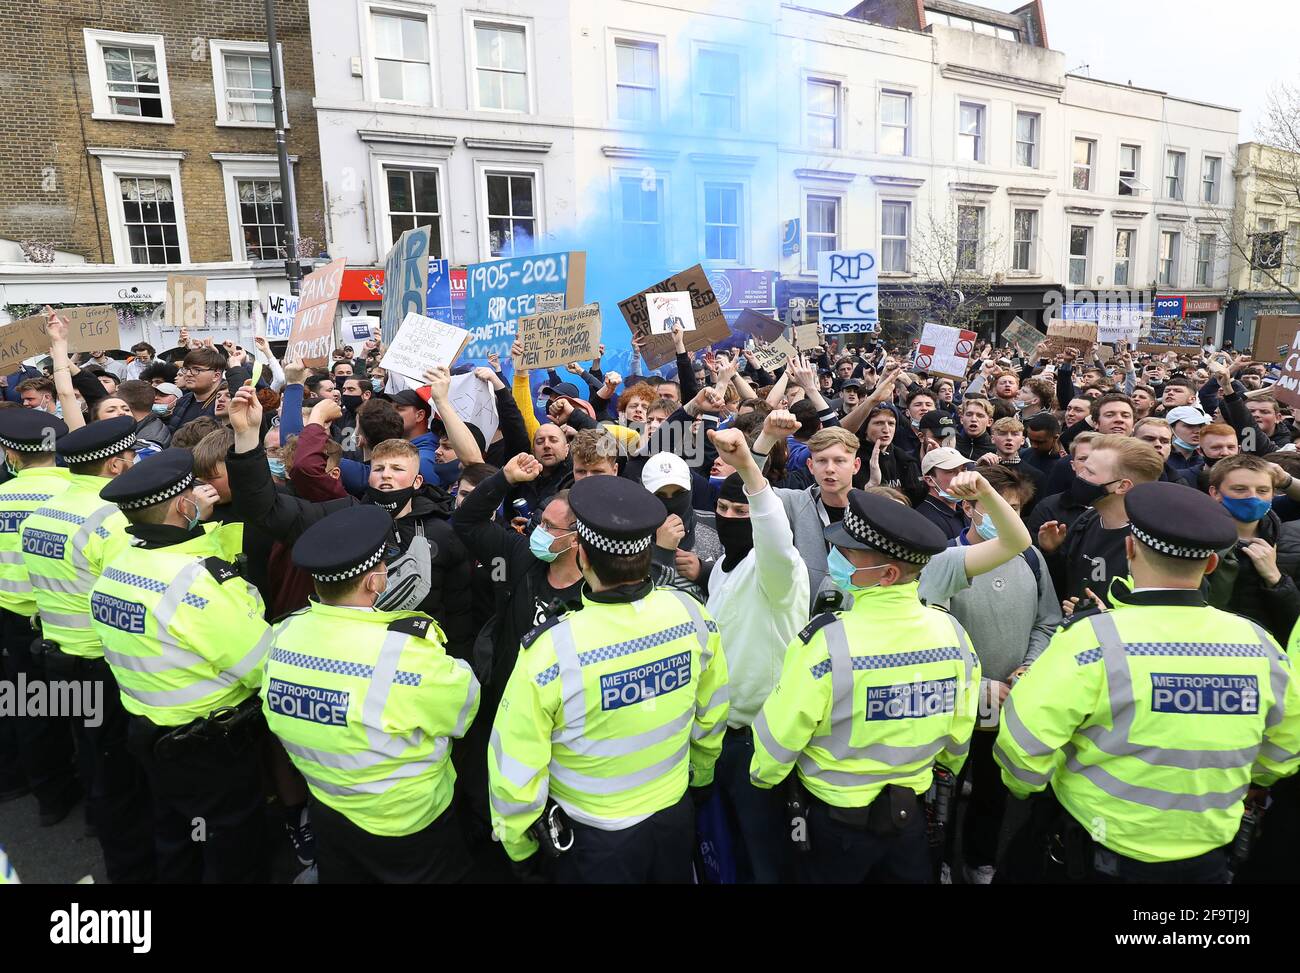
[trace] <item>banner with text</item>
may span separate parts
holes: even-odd
[[[347,258],[340,257],[303,278],[300,291],[298,308],[294,316],[288,339],[286,360],[298,359],[310,367],[326,366],[334,337],[334,318]]]
[[[818,255],[818,306],[821,331],[827,335],[850,333],[876,332],[879,328],[878,267],[875,253],[871,250],[824,251]]]
[[[381,320],[383,342],[387,345],[392,342],[406,315],[410,313],[424,314],[427,306],[427,293],[429,289],[430,227],[425,226],[414,228],[403,233],[386,256]]]
[[[578,307],[584,304],[586,256],[583,250],[507,258],[471,265],[466,272],[464,299],[464,325],[471,335],[466,354],[471,360],[482,361],[492,352],[506,357],[517,335],[519,320],[523,317]],[[457,278],[454,272],[450,279],[453,310],[457,299]]]
[[[599,355],[602,326],[599,304],[589,304],[575,308],[523,317],[519,322],[517,339],[523,350],[523,354],[514,356],[515,367],[528,370],[558,367],[569,363],[590,361]]]

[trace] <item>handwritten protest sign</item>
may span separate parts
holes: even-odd
[[[311,368],[326,365],[334,334],[334,317],[342,282],[346,259],[340,257],[305,277],[302,282],[298,308],[294,316],[288,340],[287,359],[298,359]]]
[[[265,300],[265,337],[269,340],[288,340],[293,320],[300,303],[300,297],[286,294],[270,294]]]
[[[393,341],[388,347],[381,364],[385,370],[394,372],[423,385],[425,371],[437,365],[450,366],[459,356],[470,338],[468,331],[414,312],[408,312]]]
[[[958,379],[964,378],[978,336],[975,332],[931,323],[925,323],[915,352],[914,361],[917,369]]]
[[[571,362],[591,360],[598,356],[601,342],[601,316],[598,304],[588,304],[574,309],[553,311],[521,318],[518,327],[518,342],[523,348],[523,354],[514,356],[515,368],[530,370],[557,367]]]
[[[472,338],[466,353],[471,359],[481,360],[491,353],[506,354],[515,339],[520,319],[543,311],[577,307],[584,304],[586,254],[581,250],[503,259],[470,265],[465,284],[464,323]],[[453,316],[457,299],[457,277],[454,271],[451,276]],[[557,307],[546,302],[563,299]]]
[[[822,333],[829,335],[878,331],[879,326],[877,256],[870,250],[820,252],[818,266],[818,310]]]
[[[686,292],[666,292],[647,295],[647,305],[650,318],[650,330],[653,335],[671,334],[674,328],[679,326],[686,331],[694,331],[695,327],[690,294]]]
[[[490,384],[479,379],[471,373],[455,376],[451,380],[448,397],[451,404],[463,421],[476,427],[483,433],[486,442],[491,442],[499,426],[499,418],[496,406],[495,392]]]
[[[50,340],[45,329],[45,319],[43,315],[34,315],[17,320],[0,328],[0,371],[7,372],[16,367],[25,359],[49,353],[50,347]]]
[[[1281,364],[1281,374],[1278,380],[1272,387],[1278,400],[1289,406],[1300,406],[1300,331],[1297,331],[1292,338]],[[0,329],[1,339],[8,328]]]
[[[642,349],[642,357],[649,368],[657,368],[675,359],[674,345],[671,335],[652,335],[650,314],[647,299],[647,295],[671,292],[689,292],[695,329],[683,335],[687,353],[708,347],[727,338],[730,334],[723,312],[701,266],[698,264],[619,302],[619,308],[634,337],[648,338]]]
[[[822,342],[818,324],[814,323],[798,325],[792,328],[792,337],[794,346],[801,350],[807,350],[818,346]]]
[[[1046,340],[1046,336],[1021,318],[1017,316],[1006,328],[1003,333],[1003,337],[1021,356],[1026,357],[1033,355],[1039,344]]]
[[[734,324],[735,330],[748,334],[761,341],[771,341],[784,333],[784,326],[778,321],[761,314],[751,309],[743,309]]]
[[[206,328],[206,300],[207,278],[200,276],[168,274],[165,299],[164,322],[171,327],[193,331]]]
[[[757,367],[764,371],[774,372],[787,364],[788,357],[785,352],[770,345],[760,344],[753,349]]]
[[[408,313],[424,314],[429,287],[430,227],[424,226],[404,231],[387,255],[385,262],[384,287],[381,316],[382,338],[385,344],[391,343]]]
[[[1098,337],[1098,325],[1094,323],[1067,323],[1054,320],[1048,325],[1046,355],[1053,357],[1070,349],[1077,350],[1081,359],[1089,354]]]
[[[106,305],[96,306],[80,306],[60,308],[57,314],[68,321],[68,349],[72,352],[79,352],[117,349],[120,345],[119,321],[116,309]]]

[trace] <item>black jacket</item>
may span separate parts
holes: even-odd
[[[996,449],[987,430],[977,438],[973,439],[962,430],[958,435],[956,441],[956,450],[973,462],[978,460],[983,455],[996,452]]]
[[[395,521],[395,544],[404,553],[421,526],[431,549],[430,592],[417,608],[437,619],[447,638],[447,651],[458,658],[469,659],[475,634],[472,612],[472,559],[448,521],[453,507],[450,496],[438,486],[426,485],[413,497],[410,514]],[[318,504],[274,489],[264,449],[260,446],[242,455],[230,449],[226,462],[235,516],[252,529],[260,529],[286,544],[292,544],[308,527],[329,514],[361,502],[351,496]]]
[[[572,463],[571,459],[567,458],[551,470],[544,472],[535,480],[518,484],[508,490],[506,497],[507,511],[507,519],[517,515],[513,507],[515,501],[521,499],[527,503],[531,518],[539,518],[541,509],[553,494],[573,486]]]

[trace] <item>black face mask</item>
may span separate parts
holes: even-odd
[[[715,518],[715,529],[725,553],[722,568],[727,571],[733,570],[753,548],[752,520],[748,517],[725,517],[720,515]]]
[[[380,507],[396,517],[417,492],[414,487],[391,490],[381,490],[368,486],[366,492],[366,501]]]
[[[360,395],[350,395],[345,394],[341,396],[342,405],[348,411],[355,414],[363,402],[363,397]]]
[[[669,498],[659,497],[669,514],[676,514],[686,524],[692,512],[692,495],[690,490],[684,490]]]
[[[1071,498],[1081,505],[1091,506],[1109,494],[1107,487],[1114,483],[1121,482],[1117,480],[1113,480],[1103,484],[1094,484],[1076,476],[1071,485]]]

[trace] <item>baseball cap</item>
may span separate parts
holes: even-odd
[[[184,394],[176,385],[169,383],[161,383],[155,387],[155,395],[170,395],[178,397]]]
[[[394,406],[408,406],[433,412],[427,400],[414,389],[404,389],[390,396]]]
[[[935,469],[951,470],[962,469],[970,465],[972,462],[952,447],[941,447],[930,451],[922,459],[921,467],[923,475],[928,474]]]
[[[942,410],[933,410],[923,415],[918,426],[923,430],[940,433],[950,430],[955,430],[956,426],[955,420],[950,413]]]
[[[1203,411],[1193,406],[1180,406],[1169,411],[1165,417],[1171,426],[1177,422],[1195,426],[1208,424],[1212,421]]]
[[[866,387],[863,381],[857,378],[850,378],[841,385],[841,392],[846,389],[855,388],[861,391],[865,391]]]
[[[576,398],[580,395],[578,388],[572,383],[566,382],[562,382],[553,386],[547,385],[542,386],[539,391],[541,395],[551,395],[572,397]]]
[[[691,488],[690,471],[684,459],[676,454],[668,452],[660,452],[652,456],[647,460],[642,472],[642,485],[652,493],[665,486],[676,485],[687,491]]]

